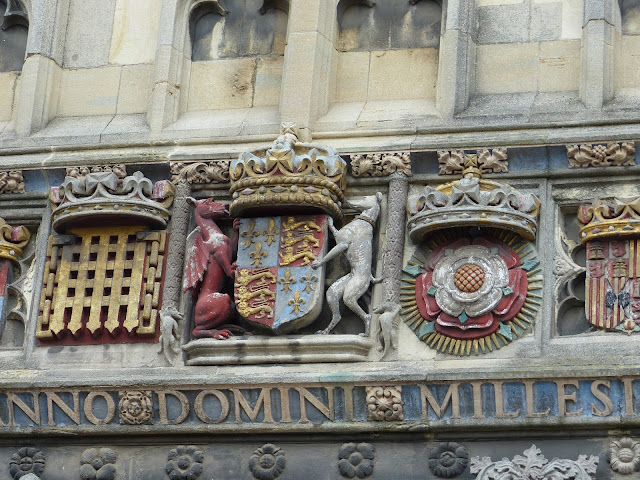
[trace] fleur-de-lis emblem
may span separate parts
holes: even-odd
[[[290,269],[286,269],[284,275],[284,276],[279,278],[278,282],[282,284],[282,288],[284,292],[288,293],[291,289],[291,285],[296,283],[297,282],[296,278],[291,276],[291,272]]]
[[[315,285],[318,280],[317,276],[313,274],[313,270],[309,275],[306,275],[301,277],[301,282],[306,285],[305,286],[302,290],[304,292],[308,293],[312,293],[314,285]]]
[[[247,230],[242,232],[241,236],[245,240],[241,241],[241,245],[243,245],[248,248],[253,244],[253,239],[260,236],[260,232],[255,230],[255,222],[253,219],[248,222]]]
[[[272,218],[270,218],[268,224],[268,229],[263,231],[262,234],[266,236],[266,242],[268,246],[272,246],[271,245],[275,240],[275,235],[279,235],[280,231],[275,228],[275,220]]]
[[[252,265],[257,267],[262,265],[262,259],[267,257],[268,255],[267,251],[262,250],[262,244],[263,243],[259,242],[256,245],[255,250],[249,254],[252,259],[251,265],[252,263]]]
[[[301,305],[306,303],[306,300],[300,296],[300,292],[301,291],[297,290],[294,293],[294,298],[289,300],[288,303],[289,306],[293,306],[293,313],[300,313],[301,309]]]

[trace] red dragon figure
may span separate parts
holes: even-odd
[[[235,334],[244,334],[247,332],[241,327],[228,323],[234,314],[233,304],[229,295],[221,292],[227,277],[234,278],[236,265],[232,262],[233,248],[231,240],[223,234],[214,221],[229,213],[225,205],[215,202],[211,199],[198,200],[188,197],[188,202],[195,207],[195,219],[197,226],[187,238],[187,254],[183,286],[184,291],[192,290],[193,295],[197,297],[194,320],[195,327],[192,333],[195,338],[209,337],[219,339],[225,339]]]

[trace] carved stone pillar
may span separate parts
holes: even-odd
[[[185,180],[181,180],[176,183],[175,197],[172,218],[166,274],[166,279],[163,294],[163,307],[173,307],[177,309],[179,307],[182,273],[184,261],[186,239],[188,232],[190,213],[190,208],[186,199],[191,194],[191,188],[189,183]]]

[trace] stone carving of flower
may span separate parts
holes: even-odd
[[[249,468],[255,478],[259,480],[272,480],[278,477],[284,470],[286,465],[284,451],[272,444],[266,444],[255,450],[249,460]]]
[[[16,454],[15,452],[12,456],[9,463],[9,467],[10,474],[14,480],[16,480],[31,473],[39,475],[44,471],[46,462],[44,454],[36,448],[32,447],[21,447]]]
[[[339,455],[338,468],[341,475],[345,478],[355,478],[353,477],[364,478],[370,476],[374,468],[374,449],[373,445],[366,443],[352,443],[344,443],[339,450]]]
[[[164,468],[170,480],[195,480],[203,473],[203,467],[204,453],[193,446],[184,446],[182,445],[170,450],[168,457],[168,462]]]
[[[612,470],[621,474],[629,474],[640,470],[640,443],[630,438],[626,437],[612,442],[608,453],[607,458],[611,466]]]
[[[120,421],[121,424],[136,425],[151,423],[151,419],[153,411],[152,402],[152,396],[151,391],[125,391],[120,393],[119,409]]]
[[[527,274],[520,266],[521,262],[517,254],[505,244],[497,240],[479,237],[472,241],[465,238],[441,246],[432,253],[425,265],[427,271],[416,280],[416,296],[419,309],[423,317],[434,322],[435,329],[438,333],[458,339],[470,339],[483,337],[494,333],[500,326],[501,322],[509,321],[518,314],[526,299],[528,283]]]
[[[84,451],[81,458],[80,476],[82,480],[114,480],[116,472],[115,462],[116,460],[116,453],[111,449],[107,448],[95,449],[91,448]]]
[[[369,420],[381,421],[403,420],[403,402],[401,398],[401,387],[366,387],[366,400]]]
[[[444,478],[451,478],[461,474],[465,469],[468,463],[468,453],[465,447],[458,443],[452,442],[445,442],[439,444],[436,448],[432,449],[429,456],[429,468],[434,475]]]

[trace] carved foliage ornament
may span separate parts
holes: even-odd
[[[567,146],[567,150],[570,168],[616,166],[631,166],[636,164],[635,157],[635,144],[632,142],[623,142],[621,143],[595,144],[589,144],[571,145]]]
[[[175,183],[183,181],[193,184],[201,184],[224,183],[229,182],[229,172],[230,160],[212,160],[214,161],[192,163],[182,162],[171,162],[170,169],[172,176],[171,182]]]
[[[16,170],[14,171],[0,172],[0,194],[5,193],[25,193],[25,185],[23,176],[22,171]]]
[[[116,458],[116,454],[111,448],[103,448],[99,449],[91,448],[84,451],[81,457],[80,478],[83,480],[114,480],[116,475],[116,468],[115,464]]]
[[[384,153],[368,154],[364,155],[358,154],[351,155],[351,165],[353,177],[379,177],[388,176],[394,173],[400,173],[408,176],[412,176],[411,169],[410,156],[409,152],[395,152],[393,153]]]
[[[402,387],[366,387],[366,398],[368,419],[376,421],[384,421],[403,420],[403,407],[404,403],[402,400]]]
[[[128,425],[150,424],[153,412],[153,408],[152,395],[151,391],[122,391],[120,394],[119,409],[120,423]]]
[[[546,480],[550,479],[563,480],[571,480],[578,479],[585,480],[595,477],[596,470],[599,458],[595,456],[580,455],[577,460],[559,459],[547,460],[536,446],[533,446],[524,451],[524,456],[516,455],[511,461],[506,458],[493,463],[490,457],[472,457],[471,462],[471,473],[476,475],[476,480],[493,480],[499,478],[507,478],[515,480]]]
[[[439,164],[439,175],[449,175],[461,173],[465,167],[466,160],[475,159],[480,169],[483,173],[502,173],[508,171],[508,153],[506,148],[496,148],[491,150],[487,149],[479,150],[474,153],[466,153],[461,150],[442,150],[437,152]]]

